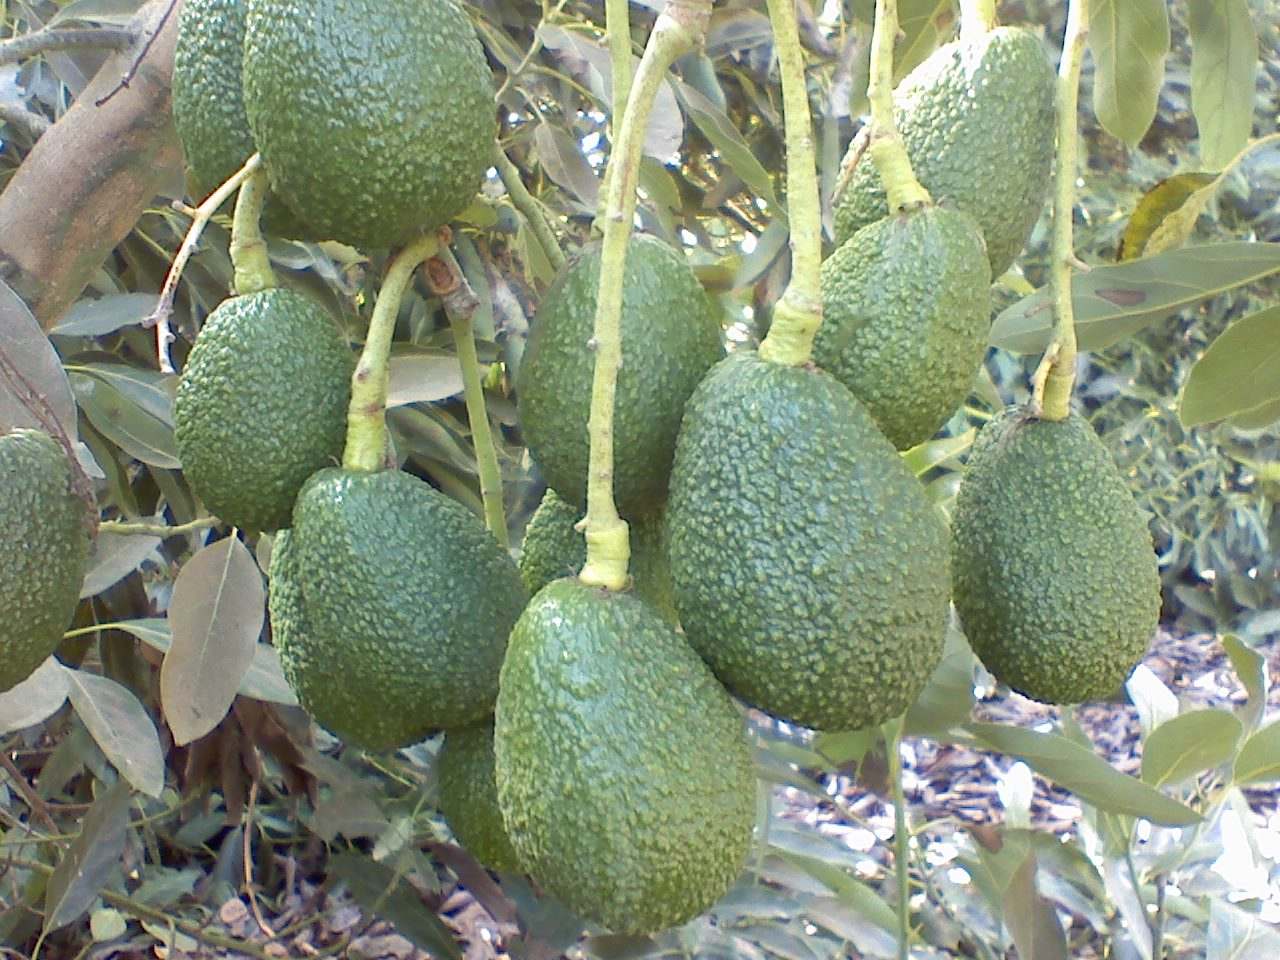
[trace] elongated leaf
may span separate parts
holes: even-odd
[[[960,631],[948,625],[943,656],[923,690],[906,713],[904,731],[908,736],[941,736],[968,720],[975,700],[973,678],[976,659],[966,639]]]
[[[1019,960],[1068,960],[1066,938],[1054,908],[1038,891],[1036,886],[1037,858],[1034,850],[1028,850],[1027,855],[1013,875],[1003,897],[1003,915],[1017,950]]]
[[[61,8],[49,21],[48,26],[76,20],[122,25],[128,23],[145,0],[74,0]]]
[[[264,621],[265,592],[262,577],[253,556],[239,539],[231,536],[205,547],[184,565],[174,586],[168,617],[173,641],[164,659],[160,675],[161,703],[177,744],[184,745],[208,733],[225,717],[251,664]]]
[[[899,4],[899,37],[895,45],[893,71],[895,84],[911,70],[925,59],[942,43],[949,39],[954,27],[955,9],[951,0],[902,0]]]
[[[140,564],[152,556],[161,543],[161,537],[122,535],[105,532],[98,535],[93,544],[80,594],[81,599],[95,596],[115,584],[138,568]],[[163,517],[146,518],[151,522],[163,522]]]
[[[968,730],[991,748],[1020,758],[1038,772],[1076,794],[1083,800],[1105,811],[1135,815],[1164,825],[1186,825],[1202,819],[1197,812],[1137,779],[1120,773],[1095,753],[1061,736],[993,723],[972,722],[965,725]]]
[[[1157,786],[1177,784],[1229,760],[1233,755],[1242,730],[1241,721],[1232,713],[1216,708],[1185,713],[1157,727],[1145,741],[1142,762],[1142,780]]]
[[[104,336],[125,327],[137,324],[152,313],[158,301],[157,294],[129,293],[108,296],[93,300],[82,300],[75,304],[49,332],[54,335],[88,337]]]
[[[1228,422],[1232,427],[1243,430],[1256,430],[1266,428],[1280,419],[1280,399],[1232,416]]]
[[[51,655],[27,679],[0,694],[0,735],[29,727],[42,722],[59,710],[67,699],[69,683],[65,668]]]
[[[0,413],[0,436],[16,427],[48,429],[32,412],[32,407],[48,412],[73,442],[78,439],[76,404],[71,388],[57,353],[22,299],[0,278]]]
[[[463,389],[462,371],[456,356],[448,354],[416,353],[409,355],[392,356],[389,366],[389,383],[387,403],[388,408],[415,403],[427,403],[439,401],[458,395]]]
[[[804,871],[832,892],[841,901],[868,920],[892,934],[897,930],[896,912],[871,887],[851,876],[843,869],[818,859],[794,852],[782,851],[782,857]]]
[[[1275,721],[1251,735],[1243,744],[1235,760],[1233,778],[1238,785],[1259,782],[1280,781],[1280,721]]]
[[[127,782],[121,779],[99,796],[82,819],[80,832],[50,877],[45,896],[45,932],[56,930],[76,920],[89,909],[112,872],[119,869],[127,834],[131,794]]]
[[[173,407],[179,378],[175,375],[119,363],[91,362],[75,366],[73,371],[86,374],[109,385],[149,415],[168,427],[173,427]]]
[[[1095,114],[1105,130],[1133,147],[1142,139],[1155,116],[1159,91],[1164,79],[1164,62],[1170,47],[1170,32],[1166,0],[1096,0],[1090,7],[1088,40],[1095,66],[1093,100]]]
[[[1119,246],[1117,260],[1122,262],[1180,247],[1190,238],[1198,219],[1221,180],[1221,176],[1207,173],[1182,173],[1163,179],[1145,194],[1131,215]]]
[[[1245,146],[1252,129],[1258,59],[1258,40],[1247,0],[1189,0],[1189,29],[1192,46],[1191,69],[1191,104],[1198,126],[1201,161],[1207,169],[1221,169]]]
[[[926,441],[903,452],[902,457],[904,463],[913,474],[919,476],[955,457],[960,456],[971,447],[977,432],[974,427],[958,435]]]
[[[1267,661],[1261,654],[1247,645],[1236,636],[1228,633],[1221,640],[1236,673],[1247,693],[1247,703],[1238,712],[1246,731],[1255,730],[1265,711],[1267,687]]]
[[[1258,915],[1246,912],[1226,902],[1221,897],[1213,897],[1210,902],[1210,915],[1206,941],[1205,960],[1258,960],[1280,956],[1280,934]]]
[[[720,153],[725,163],[756,195],[769,203],[772,208],[778,206],[771,178],[740,133],[724,112],[693,87],[680,81],[673,81],[679,103],[699,130]]]
[[[399,880],[392,869],[357,853],[339,853],[329,859],[329,874],[336,881],[343,883],[358,903],[391,923],[400,934],[435,957],[451,960],[462,960],[462,954],[450,931],[422,902],[414,892]]]
[[[1280,242],[1228,242],[1178,249],[1120,264],[1099,266],[1072,276],[1073,304],[1080,350],[1100,350],[1123,340],[1148,325],[1233,288],[1256,281],[1280,271]],[[996,319],[990,337],[991,344],[1016,353],[1039,353],[1048,345],[1053,325],[1051,301],[1046,287],[1006,308]]]
[[[66,670],[69,680],[68,695],[77,714],[106,757],[137,790],[152,797],[159,797],[164,785],[164,759],[156,729],[144,707],[127,688],[107,678],[77,670]]]
[[[535,153],[543,169],[551,180],[574,197],[588,210],[596,205],[600,186],[600,180],[582,152],[577,142],[561,127],[543,123],[534,130],[533,139]]]
[[[1184,426],[1191,427],[1243,413],[1280,400],[1280,307],[1271,307],[1241,318],[1219,335],[1194,365],[1185,385],[1179,406],[1179,418]]]
[[[73,373],[71,378],[76,397],[85,414],[96,430],[131,456],[144,463],[167,469],[180,468],[171,424],[159,419],[122,393],[105,380],[80,373]]]

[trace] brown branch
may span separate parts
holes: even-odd
[[[0,65],[16,62],[46,52],[79,48],[95,48],[119,50],[131,46],[137,35],[127,28],[108,27],[85,29],[51,29],[47,27],[0,42]]]
[[[0,276],[24,298],[45,330],[50,329],[77,298],[117,244],[128,235],[145,209],[180,170],[181,154],[170,116],[170,80],[178,17],[168,16],[172,0],[153,0],[141,9],[126,29],[152,45],[134,68],[141,48],[138,44],[111,56],[66,114],[41,137],[0,195]],[[129,86],[100,107],[95,103],[111,93],[132,72]]]
[[[19,104],[11,102],[0,102],[0,122],[12,125],[26,131],[33,141],[39,139],[51,126],[51,122],[39,114]]]

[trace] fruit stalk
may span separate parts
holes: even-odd
[[[778,60],[783,94],[787,176],[787,199],[792,257],[792,276],[776,307],[770,331],[760,348],[761,358],[788,365],[804,364],[810,359],[813,341],[822,318],[820,279],[821,257],[821,217],[814,145],[804,61],[793,0],[769,0],[768,6]]]
[[[884,725],[889,755],[890,778],[893,792],[895,823],[895,851],[894,862],[897,891],[898,953],[899,960],[910,960],[910,897],[908,864],[910,851],[910,841],[907,822],[901,753],[903,718],[900,717]]]
[[[629,13],[629,0],[606,0],[606,30],[608,38],[611,64],[613,115],[610,120],[616,129],[620,127],[628,100],[632,80],[631,65],[631,47]]]
[[[621,362],[621,310],[626,253],[637,201],[636,190],[644,133],[657,94],[673,61],[694,48],[704,35],[710,15],[710,0],[668,0],[652,31],[633,82],[605,176],[606,202],[602,225],[601,267],[592,342],[596,356],[589,421],[590,451],[586,527],[587,559],[579,578],[584,583],[617,591],[626,587],[629,550],[628,527],[617,511],[613,496],[613,425],[617,375]]]
[[[352,390],[343,466],[350,470],[373,472],[382,469],[387,442],[386,417],[389,353],[400,306],[405,292],[418,265],[437,253],[440,243],[437,234],[430,234],[414,241],[396,254],[389,267],[376,301],[364,347],[352,378]]]
[[[961,13],[960,30],[961,43],[967,43],[980,37],[996,26],[996,14],[997,0],[960,0]]]
[[[241,185],[235,206],[229,251],[234,271],[233,285],[237,295],[248,295],[276,286],[277,282],[268,257],[266,242],[261,233],[260,222],[263,208],[269,189],[265,168],[259,166]]]
[[[1088,0],[1071,0],[1057,85],[1058,146],[1053,215],[1051,286],[1055,320],[1054,337],[1036,373],[1034,401],[1043,419],[1060,421],[1068,418],[1075,375],[1077,348],[1071,288],[1074,258],[1073,243],[1073,223],[1079,143],[1077,123],[1079,84],[1088,29]]]
[[[897,0],[877,0],[871,52],[870,81],[868,92],[872,115],[868,151],[885,187],[890,214],[902,209],[931,203],[931,197],[915,176],[903,141],[898,131],[893,111],[893,56],[898,27]]]
[[[552,229],[540,205],[524,184],[518,169],[507,155],[500,142],[495,141],[494,150],[495,166],[515,206],[525,217],[536,239],[554,270],[559,271],[565,263],[565,258]]]

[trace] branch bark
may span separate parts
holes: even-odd
[[[127,28],[139,38],[130,48],[114,53],[65,115],[40,138],[0,196],[0,277],[25,299],[44,329],[50,329],[76,299],[117,244],[126,237],[148,205],[181,168],[181,151],[171,122],[170,83],[178,20],[177,9],[165,20],[170,0],[153,0],[141,9]],[[144,48],[146,52],[126,87],[112,96]],[[163,21],[161,32],[146,50],[147,39]]]

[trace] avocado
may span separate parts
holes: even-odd
[[[249,124],[273,189],[314,229],[332,239],[363,248],[386,248],[440,227],[471,204],[491,162],[496,127],[493,82],[482,47],[462,6],[451,0],[248,0],[243,71],[244,101]]]
[[[391,749],[416,742],[432,731],[476,724],[492,713],[507,636],[527,599],[516,564],[472,513],[413,475],[395,470],[367,473],[329,467],[314,474],[298,493],[290,536],[278,540],[272,561],[271,608],[282,667],[301,704],[315,720],[341,738],[368,749]]]
[[[974,443],[956,499],[953,520],[954,603],[972,648],[992,674],[1017,692],[1045,703],[1067,704],[1107,697],[1116,692],[1145,652],[1157,628],[1160,605],[1158,565],[1148,525],[1107,451],[1086,420],[1074,413],[1060,423],[1035,418],[1026,408],[1008,408],[984,426]]]
[[[0,437],[0,530],[4,530],[4,549],[0,553],[0,693],[25,680],[55,650],[74,615],[84,575],[89,544],[86,503],[73,491],[71,471],[65,449],[45,432],[19,428]]]
[[[941,657],[949,609],[949,541],[943,519],[865,409],[837,379],[813,366],[787,366],[764,361],[753,351],[737,351],[713,368],[689,401],[676,452],[667,511],[668,552],[678,614],[688,640],[734,695],[785,721],[824,730],[850,730],[873,726],[900,714],[911,705]]]
[[[864,404],[881,430],[901,450],[931,438],[967,397],[985,353],[990,324],[990,268],[980,229],[972,217],[960,210],[931,205],[918,210],[892,215],[861,228],[822,263],[823,319],[813,346],[813,361],[839,379]]]
[[[622,366],[618,373],[614,420],[614,495],[619,513],[630,519],[657,510],[663,503],[677,434],[686,401],[703,375],[723,354],[718,317],[682,254],[658,238],[640,234],[631,239],[625,266],[622,315]],[[600,244],[592,243],[562,271],[545,294],[536,313],[517,379],[517,399],[521,426],[530,454],[547,482],[564,500],[585,509],[589,453],[588,424],[595,356],[590,346],[593,336],[601,258]]]
[[[494,765],[494,725],[491,718],[481,723],[447,732],[437,762],[440,810],[459,842],[480,862],[491,869],[506,872],[522,872],[522,868],[507,836],[498,802]]]
[[[250,531],[271,531],[287,525],[298,489],[313,472],[342,459],[354,361],[346,339],[326,310],[307,298],[283,287],[225,300],[206,320],[189,355],[177,389],[174,414],[176,442],[185,475],[192,489],[221,520]]]
[[[242,89],[242,70],[246,0],[186,0],[181,8],[172,79],[172,113],[189,171],[191,194],[201,201],[234,174],[258,151],[249,130]],[[272,194],[264,206],[263,227],[270,234],[306,240],[323,239],[301,222],[291,210]]]
[[[534,597],[514,628],[502,670],[495,719],[495,764],[499,802],[511,844],[533,879],[581,916],[621,934],[651,933],[693,918],[722,897],[740,873],[751,841],[756,801],[754,771],[739,709],[684,640],[647,605],[628,592],[612,593],[564,578],[548,585]]]
[[[553,490],[548,489],[526,528],[519,566],[526,587],[532,596],[553,580],[577,574],[586,563],[585,535],[574,527],[583,516],[583,511],[567,503]],[[630,523],[630,571],[635,592],[670,623],[677,621],[663,542],[663,510],[659,510]]]
[[[1055,138],[1055,77],[1039,38],[1023,28],[998,27],[973,42],[955,41],[941,46],[907,75],[894,91],[894,116],[916,176],[936,201],[949,201],[978,220],[985,239],[993,278],[1003,274],[1022,250],[1042,210],[1051,177]],[[882,182],[865,150],[870,130],[865,126],[849,147],[849,158],[860,157],[851,179],[835,201],[836,243],[845,243],[855,232],[889,214]]]

